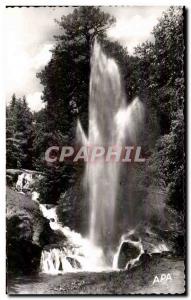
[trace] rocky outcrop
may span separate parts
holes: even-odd
[[[74,269],[80,269],[81,267],[81,266],[80,262],[76,259],[72,257],[66,257],[66,258]]]
[[[44,218],[40,210],[37,202],[31,200],[31,197],[25,195],[14,191],[9,188],[7,188],[7,258],[7,266],[8,272],[15,273],[29,273],[38,271],[39,266],[40,262],[41,252],[44,246],[50,243],[54,242],[56,243],[62,239],[61,234],[56,233],[51,230],[48,220]]]
[[[139,247],[133,243],[128,241],[124,241],[121,245],[119,253],[118,262],[118,268],[121,269],[125,269],[130,262],[135,259],[138,258],[141,253]]]

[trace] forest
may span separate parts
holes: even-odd
[[[165,11],[152,31],[153,39],[137,46],[134,50],[134,55],[130,55],[127,49],[117,42],[107,39],[107,29],[115,23],[115,18],[104,12],[98,7],[78,7],[72,13],[57,20],[55,26],[59,26],[62,32],[59,36],[55,36],[55,45],[52,51],[52,57],[48,64],[36,75],[43,87],[43,93],[42,100],[46,107],[37,112],[32,112],[29,108],[25,96],[21,98],[14,94],[6,108],[6,152],[7,170],[24,169],[38,171],[43,174],[42,178],[35,183],[34,189],[40,193],[40,203],[58,204],[58,218],[65,225],[80,232],[85,232],[87,219],[83,218],[88,208],[81,180],[85,169],[85,164],[70,164],[63,162],[59,164],[47,164],[44,158],[46,149],[51,146],[76,145],[76,128],[79,119],[86,134],[88,130],[88,108],[91,52],[94,39],[98,40],[107,56],[114,58],[119,67],[128,106],[136,96],[145,106],[145,122],[141,137],[141,144],[147,159],[144,165],[136,166],[133,171],[135,188],[148,194],[152,191],[165,195],[165,205],[170,217],[172,231],[176,231],[176,236],[181,250],[184,235],[185,185],[185,99],[184,64],[184,16],[182,7],[171,7]],[[14,186],[15,178],[7,174],[7,185]],[[125,182],[126,177],[121,174],[121,182]],[[152,208],[152,199],[149,199],[150,210]]]

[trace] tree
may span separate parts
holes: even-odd
[[[171,206],[179,211],[183,211],[185,190],[184,179],[184,168],[185,164],[184,157],[184,117],[183,113],[184,99],[184,72],[183,59],[184,49],[183,26],[183,10],[179,7],[170,7],[163,15],[153,30],[154,42],[145,43],[136,48],[135,54],[139,57],[140,82],[139,87],[141,96],[145,104],[147,111],[147,123],[146,134],[152,138],[146,140],[152,154],[149,160],[149,167],[150,177],[156,179],[155,183],[162,189],[166,190],[168,194],[167,201]]]
[[[7,159],[7,168],[32,168],[32,151],[33,129],[32,122],[33,120],[32,115],[26,101],[25,97],[17,99],[14,93],[9,105],[7,106],[6,113],[7,118],[6,119],[7,125],[6,123],[7,153],[6,151]]]
[[[106,37],[106,29],[114,23],[115,19],[106,13],[102,12],[99,7],[77,7],[71,14],[62,17],[60,21],[56,21],[62,31],[60,35],[55,37],[56,41],[56,45],[52,51],[52,59],[48,64],[37,76],[44,87],[42,99],[46,104],[46,108],[44,111],[44,116],[46,119],[46,129],[38,125],[34,148],[39,157],[43,157],[46,148],[51,145],[71,145],[75,143],[76,133],[76,128],[77,120],[80,119],[84,130],[88,132],[88,106],[89,90],[90,68],[90,60],[92,43],[95,38],[102,40]],[[58,169],[54,166],[46,166],[44,163],[44,169],[46,181],[50,183],[47,191],[51,191],[57,195],[57,191],[64,192],[74,183],[78,173],[78,166],[61,164]],[[83,173],[83,167],[79,167],[81,174]],[[51,193],[43,196],[47,198]],[[57,201],[58,197],[54,197],[54,201]],[[45,132],[42,138],[42,131]]]
[[[80,7],[75,9],[72,13],[67,16],[63,16],[60,21],[57,22],[63,32],[62,34],[56,37],[57,44],[56,45],[52,52],[52,58],[49,64],[37,75],[44,87],[43,96],[43,101],[47,103],[47,110],[50,126],[50,130],[55,129],[61,130],[61,132],[67,132],[70,143],[75,137],[76,120],[79,117],[84,128],[87,132],[88,122],[88,101],[89,87],[90,65],[91,46],[95,36],[99,39],[103,39],[106,35],[106,29],[114,23],[115,19],[108,14],[101,11],[100,8],[92,7]]]

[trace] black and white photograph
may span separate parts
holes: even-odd
[[[4,44],[5,52],[4,69],[6,100],[6,291],[8,295],[173,295],[185,295],[187,279],[186,272],[186,234],[187,230],[186,211],[186,56],[187,7],[183,6],[161,6],[158,0],[158,6],[97,6],[7,6],[4,11]]]

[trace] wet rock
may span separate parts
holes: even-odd
[[[41,251],[44,245],[49,243],[49,241],[52,231],[50,228],[48,220],[45,219],[40,211],[38,203],[32,201],[30,197],[27,196],[14,191],[7,187],[7,223],[6,221],[7,229],[7,257],[8,263],[7,267],[9,273],[29,273],[37,271],[40,263]]]
[[[58,249],[64,252],[64,247],[65,249],[66,245],[64,241],[62,241],[58,243],[53,243],[45,245],[43,248],[43,250],[48,251],[48,252],[52,250],[53,249]]]
[[[38,272],[40,263],[41,253],[41,247],[35,244],[28,240],[22,239],[17,240],[15,239],[9,239],[9,241],[7,241],[7,267],[8,273],[17,274],[30,274]]]
[[[51,230],[49,234],[48,240],[48,244],[55,244],[59,246],[63,246],[65,243],[66,238],[63,233],[59,230],[54,230],[56,231]]]
[[[137,258],[140,254],[140,250],[135,244],[128,241],[124,241],[121,246],[119,254],[118,263],[118,268],[123,269],[126,267],[127,263],[128,263],[133,259]]]
[[[80,269],[81,267],[81,266],[80,262],[76,259],[72,257],[66,257],[66,258],[74,269]]]
[[[144,253],[142,253],[139,259],[139,262],[144,264],[149,262],[151,259],[151,255],[146,252]]]

